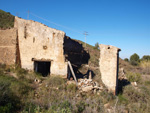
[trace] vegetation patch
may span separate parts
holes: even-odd
[[[0,10],[0,29],[6,29],[14,27],[14,16],[12,15],[8,12],[6,12],[2,10]]]

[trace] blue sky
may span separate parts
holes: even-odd
[[[120,56],[122,58],[129,58],[132,54],[137,53],[141,57],[144,55],[150,55],[150,0],[0,0],[0,9],[10,13],[16,16],[17,15],[22,18],[27,19],[27,14],[28,10],[30,11],[29,15],[29,19],[31,19],[45,24],[53,28],[64,31],[69,36],[72,38],[84,41],[85,39],[83,33],[85,31],[87,31],[89,35],[87,37],[87,43],[93,45],[97,42],[100,44],[114,45],[121,49]]]

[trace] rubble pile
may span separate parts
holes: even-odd
[[[78,88],[81,92],[85,92],[94,91],[94,93],[95,93],[102,90],[103,89],[102,85],[100,88],[100,85],[96,82],[91,79],[78,79]]]

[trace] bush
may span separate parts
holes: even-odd
[[[11,28],[14,26],[14,16],[12,15],[8,12],[8,13],[2,10],[0,10],[0,29],[4,29]]]
[[[48,85],[52,87],[57,87],[65,84],[65,80],[61,77],[59,76],[51,76],[48,80]]]
[[[120,94],[118,95],[119,101],[120,104],[124,104],[127,105],[128,104],[128,100],[122,95]]]
[[[144,74],[150,74],[150,60],[146,61],[148,60],[144,60],[140,62],[140,65],[143,69]]]
[[[125,58],[124,61],[129,62],[129,59],[127,58]]]
[[[141,74],[139,73],[128,72],[126,75],[128,80],[131,82],[140,82],[141,80]]]
[[[130,56],[130,61],[131,65],[135,65],[134,66],[138,65],[139,61],[139,55],[135,53],[134,54]]]
[[[94,48],[97,49],[99,49],[99,43],[98,42],[96,43]]]
[[[13,93],[13,90],[17,90],[14,88],[15,89],[11,89],[11,84],[12,82],[16,82],[14,78],[10,78],[6,76],[0,76],[0,113],[3,113],[8,112],[6,113],[15,112],[17,110],[19,110],[21,106],[21,102],[19,96],[18,98],[17,94]]]
[[[127,106],[129,110],[129,112],[133,112],[137,113],[135,112],[142,113],[149,113],[150,111],[150,106],[149,108],[150,102],[150,92],[149,87],[142,86],[141,85],[138,89],[130,85],[126,86],[124,89],[123,96],[128,100],[128,104]]]
[[[77,112],[80,113],[84,111],[86,106],[87,106],[87,104],[81,101],[79,101],[76,105],[77,108]]]
[[[70,92],[71,92],[75,93],[77,89],[76,84],[71,84],[67,85],[67,91]]]
[[[150,61],[150,55],[144,55],[141,60],[144,61]]]

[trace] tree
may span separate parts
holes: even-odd
[[[125,58],[124,61],[129,62],[129,59],[127,58]]]
[[[141,60],[146,61],[150,61],[150,55],[144,55]]]
[[[138,54],[134,53],[134,54],[130,56],[130,61],[131,65],[135,65],[134,66],[138,65],[139,61],[140,61],[139,58],[140,58]]]
[[[97,43],[99,42],[95,43],[95,48],[98,49],[99,49],[99,43]]]

